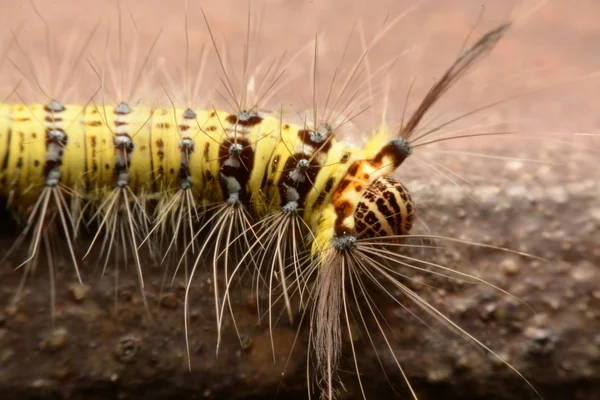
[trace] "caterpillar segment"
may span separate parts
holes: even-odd
[[[219,163],[218,180],[222,201],[206,208],[211,210],[211,215],[196,234],[204,233],[204,241],[197,254],[186,289],[185,302],[185,319],[186,341],[189,351],[187,307],[193,277],[210,243],[212,247],[213,283],[215,306],[219,338],[222,321],[221,315],[222,291],[227,288],[232,268],[235,264],[233,254],[239,254],[242,248],[250,246],[253,233],[253,212],[250,181],[252,177],[252,172],[261,168],[261,158],[256,158],[256,152],[263,139],[271,137],[278,130],[272,125],[278,121],[270,117],[266,119],[257,112],[243,110],[236,114],[226,114],[215,111],[215,117],[219,122],[218,136],[220,137],[217,158],[210,161]],[[229,309],[233,316],[230,304]]]
[[[127,263],[129,248],[132,252],[144,307],[148,310],[145,293],[142,265],[137,245],[148,235],[151,223],[143,200],[147,185],[153,181],[147,172],[152,170],[150,166],[150,150],[148,146],[148,134],[150,130],[147,126],[153,114],[147,109],[142,108],[132,109],[126,102],[121,102],[114,107],[104,107],[97,111],[104,123],[99,152],[112,153],[112,157],[102,155],[102,162],[107,171],[112,170],[112,179],[109,181],[107,174],[102,174],[108,182],[98,188],[102,194],[99,206],[88,223],[89,226],[94,220],[97,224],[97,230],[84,257],[88,256],[94,248],[98,240],[102,236],[100,252],[105,255],[102,271],[104,275],[111,257],[114,256],[116,272],[115,277],[115,287],[118,288],[118,276],[119,264],[123,262]],[[119,259],[119,254],[123,254],[123,259]],[[115,292],[115,303],[117,306],[117,297]]]
[[[283,165],[282,173],[277,181],[280,201],[280,209],[274,214],[273,221],[278,227],[277,234],[268,233],[266,241],[268,252],[264,251],[263,259],[272,259],[269,274],[269,293],[271,297],[274,291],[272,279],[278,275],[279,282],[290,322],[294,320],[294,312],[292,308],[287,281],[291,279],[293,283],[293,291],[299,294],[299,307],[304,308],[303,293],[308,285],[302,278],[300,257],[304,248],[301,244],[306,237],[310,241],[314,239],[311,229],[304,219],[305,203],[308,193],[315,188],[315,180],[326,160],[326,156],[334,141],[332,128],[327,124],[323,124],[318,129],[312,130],[305,127],[298,131],[295,146],[287,150],[289,155]],[[269,320],[272,327],[272,301],[269,301]],[[273,232],[268,225],[262,224],[263,232]],[[262,259],[259,265],[265,265]],[[291,272],[284,271],[291,268]]]
[[[263,172],[260,193],[264,193],[271,206],[270,212],[254,224],[253,229],[256,233],[256,240],[247,247],[244,254],[228,281],[225,302],[234,276],[239,273],[246,258],[255,258],[256,266],[253,279],[258,305],[263,285],[268,295],[267,311],[270,331],[273,327],[273,304],[277,298],[283,297],[289,321],[293,322],[295,312],[290,298],[295,294],[300,294],[300,307],[304,306],[301,294],[306,291],[307,283],[302,280],[300,255],[305,247],[304,242],[311,239],[311,229],[303,218],[305,210],[304,202],[308,193],[314,186],[314,182],[334,141],[332,128],[327,124],[315,130],[283,123],[279,121],[279,139],[269,160],[263,167],[255,170]],[[288,282],[291,278],[292,288],[288,287]],[[272,342],[272,350],[275,357],[275,348]],[[221,319],[225,308],[221,308]],[[259,317],[261,313],[259,305]]]
[[[168,110],[164,109],[154,115],[161,115],[160,120],[153,121],[152,138],[157,150],[153,154],[153,165],[158,165],[157,173],[164,179],[157,184],[162,188],[156,193],[158,198],[152,230],[140,245],[140,248],[155,231],[159,239],[154,247],[165,249],[160,262],[164,265],[169,254],[179,254],[181,242],[185,250],[191,242],[191,252],[195,253],[194,240],[197,224],[201,220],[200,203],[204,189],[203,168],[211,168],[208,159],[204,162],[202,149],[206,149],[207,158],[213,138],[200,127],[200,120],[209,120],[209,113],[201,112],[199,116],[192,108]],[[186,250],[183,261],[186,283],[188,279],[188,254]],[[169,165],[162,165],[165,161],[165,147],[170,149],[167,156]],[[165,279],[169,268],[165,267]],[[162,134],[154,136],[154,132]],[[172,113],[174,118],[168,118]]]
[[[172,90],[167,90],[161,81],[164,93],[171,104],[174,115],[173,121],[167,121],[163,128],[177,128],[168,132],[168,140],[176,142],[179,153],[179,169],[175,164],[168,169],[170,175],[172,170],[177,171],[177,182],[168,186],[160,194],[154,217],[154,226],[149,235],[142,244],[154,233],[158,238],[156,248],[166,249],[160,261],[165,267],[163,287],[169,270],[169,263],[164,263],[169,256],[175,265],[183,248],[183,255],[171,280],[172,284],[182,263],[184,267],[186,284],[189,277],[188,260],[190,253],[194,254],[196,250],[195,241],[198,226],[205,216],[203,209],[222,200],[218,180],[218,163],[210,160],[217,160],[220,140],[217,131],[218,119],[216,110],[200,110],[196,104],[201,91],[205,69],[208,58],[210,47],[201,45],[197,61],[195,77],[191,73],[189,25],[188,16],[189,4],[185,0],[184,7],[185,59],[175,64],[181,69],[177,72],[184,77],[183,101],[186,108],[178,108],[172,97],[181,85],[176,85],[168,71],[161,67],[162,76]],[[154,156],[153,165],[161,165],[165,155],[157,152]]]
[[[78,280],[82,282],[73,245],[74,219],[73,211],[77,209],[72,202],[70,207],[66,200],[76,189],[81,187],[82,177],[71,172],[85,168],[85,160],[81,150],[83,143],[82,127],[76,124],[65,124],[65,119],[69,121],[81,112],[81,107],[75,106],[67,108],[54,99],[43,105],[15,105],[8,120],[4,119],[1,129],[7,133],[8,146],[4,147],[3,182],[4,193],[20,212],[28,215],[24,229],[2,260],[4,261],[31,236],[27,257],[17,268],[24,267],[24,273],[16,295],[15,302],[19,299],[27,277],[36,266],[41,246],[45,245],[50,275],[51,312],[54,319],[55,292],[54,269],[51,255],[52,241],[59,225],[62,230]],[[65,151],[69,143],[75,151],[70,154]]]
[[[0,157],[3,161],[0,171],[0,191],[19,220],[26,216],[23,230],[9,251],[3,256],[3,260],[9,257],[28,240],[29,244],[26,258],[17,268],[24,268],[23,276],[14,300],[19,300],[26,279],[37,265],[41,249],[46,257],[50,275],[51,311],[53,319],[55,307],[54,256],[59,248],[67,247],[78,281],[82,280],[73,242],[76,236],[76,225],[82,211],[83,198],[78,194],[85,189],[85,176],[81,175],[86,166],[84,125],[80,124],[84,106],[71,104],[65,105],[62,100],[69,98],[68,80],[81,62],[84,50],[90,43],[95,33],[94,27],[84,39],[82,47],[76,49],[72,40],[62,50],[52,44],[53,30],[32,2],[32,8],[45,27],[47,59],[40,62],[34,62],[30,54],[24,50],[20,39],[21,29],[11,30],[11,51],[7,50],[3,57],[27,80],[36,93],[42,95],[47,100],[42,104],[24,104],[21,81],[15,86],[9,97],[16,96],[23,103],[13,105],[3,104],[0,128],[3,132],[0,148]],[[56,240],[66,244],[66,246],[57,246]],[[40,74],[46,66],[48,74]]]
[[[10,203],[14,202],[22,207],[31,206],[32,202],[37,200],[39,189],[44,182],[45,148],[46,148],[44,126],[44,107],[40,104],[30,106],[18,105],[13,106],[9,123],[5,130],[10,133],[6,165],[6,189]]]

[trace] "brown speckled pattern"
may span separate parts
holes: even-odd
[[[406,235],[410,232],[414,219],[414,205],[406,188],[401,184],[392,178],[388,177],[382,177],[377,179],[367,187],[358,204],[355,211],[355,228],[358,239],[386,236]]]

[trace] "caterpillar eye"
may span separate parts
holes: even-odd
[[[395,236],[408,235],[413,223],[414,217],[414,206],[408,190],[399,182],[389,177],[380,177],[368,186],[361,197],[354,214],[355,220],[355,229],[359,239],[387,236]]]

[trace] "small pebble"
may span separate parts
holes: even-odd
[[[526,328],[524,332],[525,336],[531,339],[531,344],[528,349],[530,354],[542,355],[546,355],[551,353],[556,347],[558,340],[557,334],[549,329],[537,327],[533,327],[529,326],[531,327]]]
[[[452,375],[452,370],[445,366],[439,366],[438,368],[429,370],[427,373],[427,378],[429,382],[433,383],[437,383],[450,382]]]
[[[67,329],[63,327],[59,327],[48,333],[41,340],[38,345],[41,351],[49,351],[54,352],[62,349],[66,344],[68,340],[68,333]]]
[[[89,291],[89,287],[80,283],[73,283],[69,285],[69,290],[73,299],[74,300],[78,303],[80,303],[87,298]]]
[[[4,365],[5,364],[14,356],[15,352],[11,349],[4,349],[4,350],[0,352],[0,365]]]
[[[494,319],[495,313],[497,309],[497,305],[494,303],[489,303],[484,306],[481,315],[484,320],[487,320]]]
[[[165,308],[173,309],[177,307],[177,298],[174,292],[169,292],[163,294],[160,299],[160,305]]]
[[[424,279],[424,277],[420,275],[416,275],[418,276],[414,276],[411,280],[411,286],[413,290],[418,291],[424,288],[425,284]]]
[[[514,276],[518,275],[521,271],[521,268],[519,264],[513,259],[505,259],[501,264],[501,268],[503,272],[506,276]]]
[[[139,340],[134,337],[123,337],[116,346],[115,351],[115,356],[117,360],[126,363],[131,362],[135,357],[138,351],[139,346],[138,344]]]

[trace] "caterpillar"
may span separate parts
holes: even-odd
[[[144,265],[140,251],[146,244],[161,262],[174,253],[176,274],[182,265],[186,272],[185,335],[188,339],[188,304],[197,271],[207,260],[213,274],[212,286],[218,331],[229,311],[234,322],[230,292],[248,269],[252,272],[256,292],[267,291],[269,328],[274,324],[274,304],[281,299],[289,321],[308,318],[310,340],[309,365],[316,375],[309,374],[309,387],[315,381],[320,397],[335,399],[337,374],[342,354],[343,335],[348,334],[355,371],[362,389],[350,322],[353,307],[361,324],[372,318],[374,329],[385,336],[382,318],[371,299],[368,284],[385,291],[388,284],[429,313],[493,354],[519,375],[514,367],[426,302],[399,280],[398,268],[416,260],[402,254],[419,206],[413,203],[409,189],[392,176],[416,148],[436,142],[431,136],[440,127],[422,128],[423,117],[444,93],[478,61],[492,50],[511,25],[504,24],[488,32],[461,53],[425,95],[419,106],[398,129],[377,128],[362,147],[353,147],[335,135],[344,123],[333,115],[317,116],[299,123],[289,122],[284,109],[265,113],[260,104],[281,77],[276,67],[267,67],[267,77],[255,100],[250,98],[247,88],[252,85],[248,70],[243,72],[242,94],[238,94],[227,73],[225,55],[219,51],[209,27],[209,34],[223,73],[226,99],[231,103],[229,110],[175,106],[144,107],[134,102],[139,80],[134,78],[130,89],[114,94],[114,105],[106,105],[106,75],[112,75],[110,64],[92,60],[92,70],[101,83],[97,94],[85,105],[60,102],[60,94],[41,88],[49,95],[46,103],[3,104],[0,129],[1,193],[16,212],[28,215],[17,246],[31,239],[27,257],[20,266],[29,274],[42,248],[51,249],[54,231],[64,235],[73,267],[82,283],[74,242],[84,222],[95,229],[87,257],[101,241],[102,269],[106,269],[112,255],[123,253],[116,263],[125,263],[132,254],[145,308],[150,313],[144,292]],[[422,267],[411,265],[414,269],[438,268],[436,275],[482,280],[423,260]],[[388,343],[391,354],[413,398],[418,397]],[[355,66],[358,71],[370,49],[367,45]],[[353,69],[347,81],[359,79]],[[475,246],[497,248],[490,245],[470,243]]]

